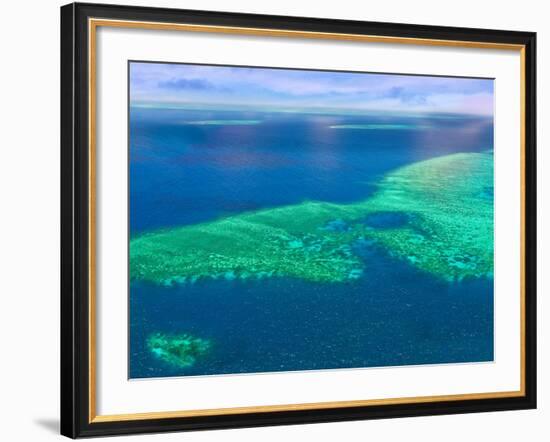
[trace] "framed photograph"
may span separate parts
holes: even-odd
[[[61,433],[70,437],[240,427],[536,408],[536,318],[535,33],[105,5],[71,4],[61,8]]]

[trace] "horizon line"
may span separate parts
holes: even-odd
[[[494,113],[455,112],[451,111],[419,110],[410,110],[384,109],[354,107],[314,106],[285,105],[268,103],[229,103],[189,101],[160,101],[138,100],[129,100],[129,107],[157,109],[169,109],[173,110],[182,109],[198,110],[215,108],[220,111],[226,111],[248,109],[256,111],[290,113],[296,112],[311,113],[320,113],[333,114],[338,113],[345,114],[372,113],[407,115],[411,116],[416,115],[451,115],[470,116],[490,118],[494,118]]]

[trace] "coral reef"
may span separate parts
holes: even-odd
[[[459,153],[423,161],[397,169],[382,179],[375,194],[365,201],[349,204],[311,202],[241,214],[210,222],[147,233],[130,240],[130,278],[168,285],[188,282],[192,283],[201,278],[224,278],[229,280],[275,276],[295,277],[318,282],[342,282],[359,278],[366,263],[353,251],[357,244],[375,242],[391,254],[441,278],[452,281],[470,277],[493,276],[493,153]]]
[[[251,125],[260,124],[262,120],[202,120],[198,121],[188,121],[184,123],[188,125],[209,126],[216,126]]]
[[[172,365],[179,367],[188,367],[194,365],[197,358],[207,352],[211,346],[210,341],[192,336],[187,334],[181,335],[169,335],[161,333],[154,333],[147,338],[147,347],[155,356]]]
[[[466,277],[493,277],[493,155],[489,153],[462,153],[437,158],[417,163],[400,169],[384,178],[377,193],[368,202],[369,208],[381,211],[407,213],[410,217],[408,224],[394,229],[373,229],[368,235],[383,245],[390,253],[407,260],[413,265],[447,280],[460,280]]]
[[[409,124],[341,124],[339,125],[332,125],[328,128],[335,129],[348,129],[371,130],[417,130],[426,129],[430,127],[425,125]]]

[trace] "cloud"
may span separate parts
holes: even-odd
[[[216,87],[207,81],[202,79],[189,79],[181,78],[176,80],[162,81],[158,82],[158,86],[161,88],[184,90],[182,89],[201,90],[206,90],[213,89]]]
[[[489,79],[461,78],[434,76],[365,73],[266,68],[237,67],[167,63],[147,63],[131,62],[130,67],[130,92],[132,101],[215,104],[275,107],[364,109],[371,110],[407,112],[448,112],[490,115],[493,111],[493,81]]]
[[[399,100],[404,103],[419,104],[423,104],[427,103],[428,96],[425,92],[421,92],[415,91],[412,87],[408,88],[395,86],[390,88],[384,95],[383,93],[384,98],[394,98]]]

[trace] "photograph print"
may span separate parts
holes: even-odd
[[[494,84],[492,79],[399,74],[129,61],[129,374],[130,379],[319,370],[356,369],[434,364],[486,363],[494,360],[493,232],[494,228],[493,167]]]

